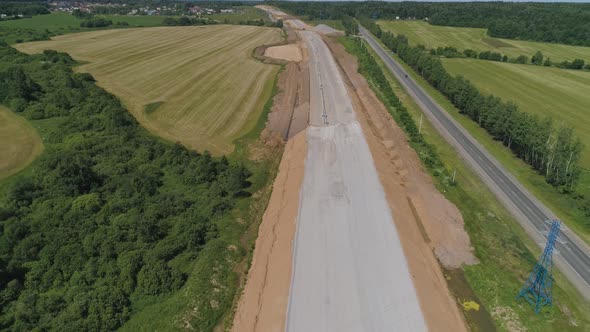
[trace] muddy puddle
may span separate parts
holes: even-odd
[[[443,269],[448,286],[452,293],[456,298],[459,304],[459,308],[463,311],[468,324],[471,331],[484,332],[493,331],[497,331],[493,320],[490,314],[475,294],[465,278],[464,273],[462,269],[457,269],[449,270]]]

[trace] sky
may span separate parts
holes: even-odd
[[[527,0],[499,1],[495,0],[492,2],[534,2],[557,3],[590,3],[590,0],[541,0],[533,1]],[[491,2],[493,1],[487,0],[413,0],[410,2]],[[328,2],[353,1],[366,1],[364,0],[285,0],[288,1],[307,1]],[[381,0],[379,1],[392,2],[403,2],[400,0]]]

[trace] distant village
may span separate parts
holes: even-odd
[[[210,15],[220,13],[234,13],[240,11],[232,8],[219,9],[217,8],[207,8],[194,5],[178,5],[174,4],[164,5],[154,5],[132,6],[117,3],[111,4],[71,1],[49,2],[49,10],[53,12],[67,12],[71,13],[78,10],[81,12],[90,14],[99,13],[104,13],[108,12],[129,15],[145,15],[156,16],[160,15],[171,16],[178,16],[182,15],[193,16]]]

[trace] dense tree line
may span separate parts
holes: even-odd
[[[567,127],[553,128],[551,118],[542,119],[534,115],[519,111],[514,103],[506,102],[492,95],[483,95],[472,83],[460,76],[454,77],[447,72],[438,57],[434,57],[422,48],[409,46],[406,38],[400,35],[396,36],[389,32],[383,32],[379,26],[370,20],[366,19],[361,22],[388,47],[432,85],[449,99],[461,112],[475,121],[491,135],[513,151],[520,158],[544,175],[547,182],[555,186],[561,186],[567,190],[572,190],[579,175],[579,170],[576,165],[583,145],[574,135],[572,129]]]
[[[114,14],[123,15],[128,14],[131,9],[138,9],[146,6],[157,7],[168,6],[168,9],[164,10],[163,7],[160,11],[160,15],[179,16],[177,15],[189,14],[188,9],[196,5],[200,7],[213,9],[217,14],[223,9],[230,9],[234,7],[249,6],[253,6],[259,3],[255,1],[251,2],[233,1],[199,1],[180,1],[146,1],[120,0],[121,1],[110,0],[106,1],[91,1],[96,4],[124,4],[124,6],[95,6],[92,11],[96,14]]]
[[[17,28],[0,26],[0,43],[13,42],[17,43],[21,43],[27,41],[35,41],[48,40],[52,36],[56,34],[48,30],[44,30],[29,28]]]
[[[259,20],[251,20],[239,21],[238,24],[241,25],[251,25],[261,27],[282,28],[283,28],[283,20],[278,20],[275,22],[270,21],[266,21],[262,19],[257,19]],[[229,21],[225,20],[224,23],[229,24]]]
[[[446,46],[448,47],[439,47],[430,50],[430,54],[433,55],[449,58],[453,58],[460,57],[502,62],[521,64],[530,64],[542,66],[554,66],[560,68],[578,70],[590,70],[590,64],[586,64],[584,60],[575,58],[573,61],[565,61],[558,63],[552,62],[550,58],[544,58],[542,52],[538,51],[533,55],[530,58],[525,55],[521,55],[509,58],[508,56],[497,52],[487,51],[477,52],[471,49],[466,49],[460,52],[454,47]],[[421,48],[423,46],[417,46]]]
[[[112,25],[113,24],[112,20],[107,19],[98,17],[94,17],[96,18],[92,18],[84,20],[80,23],[80,27],[90,28],[103,27],[107,27]]]
[[[465,4],[449,4],[443,9],[434,13],[431,17],[432,24],[450,26],[487,28],[490,36],[501,38],[507,38],[590,46],[590,4],[525,3],[493,3]]]
[[[9,16],[12,16],[21,14],[27,16],[40,15],[45,14],[49,14],[48,6],[44,3],[38,2],[19,2],[9,1],[7,2],[0,2],[0,14],[5,14]]]
[[[590,46],[590,4],[572,3],[544,3],[474,2],[463,3],[453,2],[440,3],[414,2],[384,2],[380,1],[362,2],[297,2],[283,1],[272,3],[295,15],[306,16],[311,20],[320,19],[330,19],[341,20],[345,15],[358,18],[367,17],[375,19],[428,19],[432,24],[448,26],[486,28],[490,36],[497,37]]]
[[[210,242],[223,251],[229,245],[218,238],[217,221],[228,216],[238,198],[246,193],[250,173],[247,169],[224,158],[213,158],[207,153],[200,154],[178,145],[164,143],[148,134],[113,96],[96,86],[91,75],[72,72],[74,61],[66,54],[50,51],[37,55],[25,55],[3,44],[0,48],[0,102],[29,119],[46,119],[42,135],[47,149],[28,172],[2,189],[0,196],[0,330],[112,331],[121,326],[132,315],[131,298],[165,295],[182,287],[187,277],[186,270]]]
[[[377,94],[387,107],[388,111],[404,131],[408,137],[411,145],[418,153],[418,155],[426,167],[428,167],[435,176],[440,176],[447,185],[454,185],[452,178],[442,162],[439,158],[434,147],[426,142],[420,132],[418,127],[405,107],[394,92],[389,82],[378,64],[361,39],[353,39],[350,51],[357,56],[359,65],[359,72],[365,76],[370,84]]]
[[[342,24],[344,27],[346,36],[353,35],[357,35],[358,33],[358,23],[352,17],[348,16],[344,16],[342,19]]]
[[[239,24],[242,25],[261,26],[265,26],[265,21],[261,19],[256,19],[258,20],[245,20],[239,21]],[[281,23],[282,25],[282,22]]]
[[[162,24],[170,26],[187,26],[208,25],[218,24],[222,23],[216,20],[212,20],[205,18],[192,18],[184,16],[179,18],[168,17],[163,20]],[[283,28],[283,20],[278,20],[275,22],[265,21],[261,19],[255,20],[246,20],[237,22],[240,25],[244,25],[274,27]],[[223,22],[225,24],[229,24],[228,19]]]
[[[72,11],[72,16],[73,16],[79,19],[89,19],[95,16],[94,15],[94,14],[89,12],[83,11],[80,10],[80,9],[76,9]]]
[[[172,26],[185,26],[202,25],[214,24],[218,23],[215,21],[211,21],[207,19],[195,18],[190,18],[186,16],[183,16],[179,18],[169,17],[164,18],[162,22],[163,25]]]

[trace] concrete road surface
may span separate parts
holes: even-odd
[[[507,171],[468,133],[421,88],[392,57],[389,51],[382,47],[366,29],[360,27],[360,32],[386,65],[401,83],[441,133],[457,150],[496,195],[513,214],[529,234],[541,247],[545,245],[549,225],[546,221],[557,217],[529,192]],[[590,299],[590,250],[587,245],[562,223],[562,232],[556,246],[559,252],[555,257],[556,264],[586,298]]]
[[[308,145],[294,246],[293,270],[287,315],[286,330],[294,332],[319,331],[349,332],[368,331],[426,331],[426,326],[390,210],[371,155],[359,123],[355,119],[351,101],[335,61],[326,45],[316,33],[311,31],[299,31],[308,49],[310,64],[311,114],[307,137]],[[305,26],[301,21],[294,26]]]

